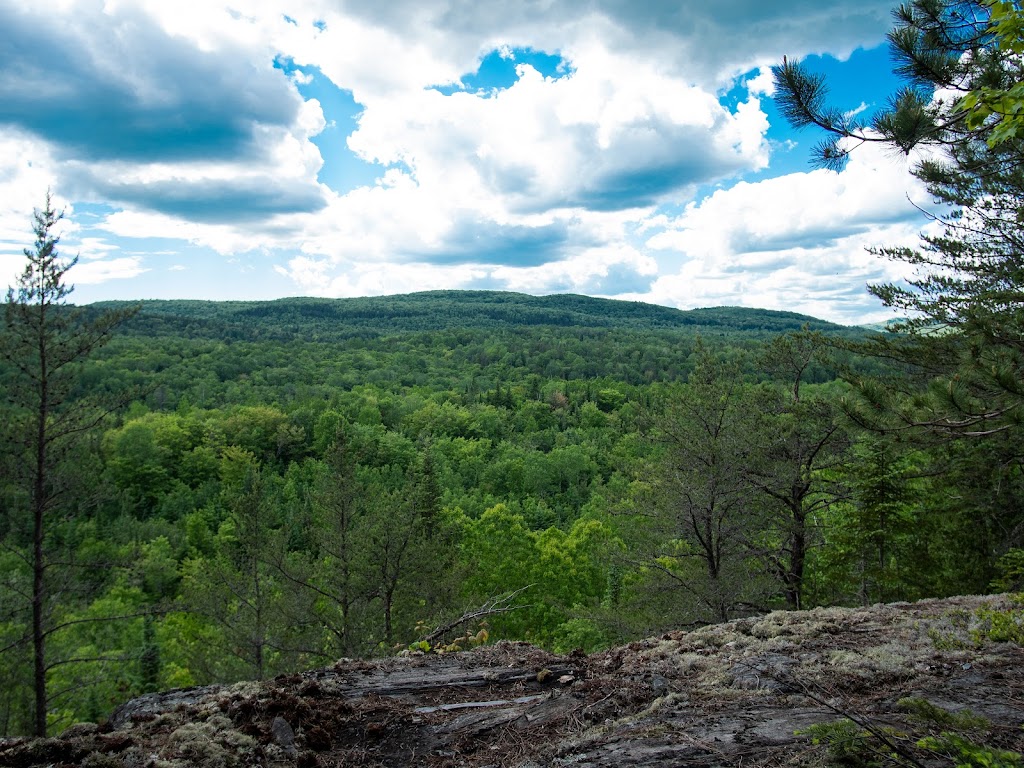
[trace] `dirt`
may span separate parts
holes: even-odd
[[[145,696],[122,705],[104,724],[76,724],[56,738],[0,740],[1,766],[114,766],[133,768],[268,766],[510,766],[720,766],[824,765],[827,750],[801,731],[848,716],[907,745],[930,731],[898,702],[912,696],[952,712],[968,710],[988,720],[972,734],[991,747],[1024,752],[1024,652],[1019,645],[985,639],[984,610],[1021,610],[1007,596],[958,598],[862,608],[782,612],[649,639],[594,655],[555,656],[524,644],[504,642],[470,652],[351,662],[262,682],[188,689]]]

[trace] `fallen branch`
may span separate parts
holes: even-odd
[[[926,768],[924,764],[911,752],[888,735],[884,729],[876,725],[870,718],[833,703],[831,692],[812,682],[801,680],[795,676],[782,670],[777,670],[767,673],[771,677],[791,690],[806,697],[854,723],[915,768]]]
[[[496,596],[490,598],[478,608],[465,613],[459,618],[438,627],[420,640],[432,645],[450,632],[464,625],[492,615],[505,613],[522,608],[529,607],[528,605],[511,605],[512,600],[527,589],[532,588],[535,584],[530,584],[516,590]]]

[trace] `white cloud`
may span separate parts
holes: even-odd
[[[792,242],[820,242],[847,234],[862,232],[885,221],[917,219],[916,205],[926,204],[927,196],[922,186],[909,173],[909,163],[896,160],[882,147],[866,145],[854,151],[846,169],[839,173],[823,170],[785,175],[755,183],[742,182],[726,190],[719,190],[699,205],[691,204],[675,223],[650,241],[651,247],[675,249],[692,255],[697,253],[727,256],[734,253]]]
[[[446,81],[436,78],[436,70],[456,70],[454,78],[468,70],[473,57],[500,44],[562,52],[595,43],[624,56],[658,61],[663,73],[711,91],[733,77],[762,64],[774,63],[783,53],[796,57],[824,50],[845,57],[857,47],[878,44],[890,24],[891,1],[867,0],[852,5],[846,0],[792,0],[786,4],[751,0],[724,0],[714,3],[678,2],[628,2],[624,0],[599,0],[583,5],[576,3],[464,3],[457,6],[445,0],[354,0],[346,4],[346,16],[333,31],[332,16],[321,3],[315,6],[328,24],[323,39],[335,45],[345,43],[345,24],[365,30],[382,29],[407,43],[406,50],[427,51],[437,67],[417,73],[411,55],[385,49],[385,64],[392,73],[384,80],[419,85]],[[369,90],[380,75],[366,75],[365,67],[354,66],[338,73],[357,88]],[[346,61],[356,55],[338,51]]]
[[[332,297],[349,297],[401,293],[448,288],[466,287],[487,275],[486,270],[470,265],[443,267],[427,264],[372,263],[362,262],[339,265],[331,260],[302,256],[291,259],[285,267],[276,267],[277,272],[294,282],[301,295]]]
[[[46,10],[75,77],[40,78],[79,95],[73,115],[92,115],[109,103],[139,122],[116,141],[104,130],[69,133],[61,122],[30,125],[48,140],[0,138],[0,258],[28,221],[24,188],[51,185],[76,200],[108,203],[116,209],[82,243],[82,284],[143,273],[141,257],[110,258],[114,237],[180,239],[239,259],[252,252],[272,252],[285,285],[316,295],[349,295],[485,285],[539,293],[564,290],[639,297],[682,306],[743,303],[791,309],[793,285],[800,286],[803,304],[829,317],[850,316],[864,303],[832,278],[845,269],[856,283],[888,273],[862,254],[864,244],[911,240],[917,227],[900,191],[905,172],[862,150],[843,174],[811,173],[725,188],[673,218],[664,211],[687,205],[699,190],[769,166],[765,99],[773,90],[769,65],[785,53],[795,58],[817,50],[846,55],[858,45],[877,43],[888,24],[889,1],[794,0],[789,4],[728,0],[718,3],[479,3],[458,5],[438,0],[350,0],[251,0],[240,7],[202,0],[108,0],[103,5],[84,1]],[[363,159],[386,166],[378,183],[338,195],[316,181],[324,160],[312,141],[327,125],[321,103],[298,95],[315,71],[351,93],[364,109],[346,146]],[[560,54],[570,66],[565,76],[546,78],[520,58],[516,83],[487,97],[462,91],[446,95],[428,86],[455,84],[493,50],[510,62],[525,47]],[[746,100],[727,110],[718,99],[749,72]],[[197,139],[177,154],[163,137]],[[131,152],[118,152],[120,138],[142,137]],[[274,60],[292,60],[291,75],[272,66]]]
[[[741,183],[690,206],[674,221],[663,220],[664,229],[648,238],[647,246],[674,255],[682,263],[677,273],[661,275],[645,299],[681,307],[734,304],[797,311],[842,322],[854,322],[863,317],[888,317],[888,312],[865,292],[865,282],[897,281],[909,275],[906,265],[879,259],[866,251],[868,247],[915,246],[927,224],[916,206],[928,205],[924,187],[882,148],[868,144],[855,151],[847,168],[840,173],[822,170],[787,175],[755,183]]]
[[[634,280],[645,277],[652,278],[658,271],[657,263],[651,256],[625,244],[620,244],[586,249],[568,258],[538,267],[500,267],[493,270],[489,276],[507,290],[538,294],[557,292],[581,293],[595,295],[618,295],[627,287],[621,284],[621,280]]]
[[[47,190],[53,191],[52,204],[57,211],[63,210],[69,215],[56,226],[54,233],[65,239],[72,236],[77,229],[72,216],[73,208],[57,187],[54,165],[45,145],[28,137],[15,134],[0,134],[0,289],[12,285],[23,270],[25,262],[23,250],[32,246],[34,240],[33,227],[33,213],[44,206]]]
[[[330,259],[302,256],[290,259],[286,265],[275,267],[278,273],[294,282],[299,292],[304,295],[339,297],[401,293],[446,288],[472,288],[485,287],[539,294],[558,292],[573,292],[597,295],[614,295],[621,292],[624,281],[649,283],[658,270],[654,259],[628,246],[620,245],[585,249],[570,257],[535,267],[498,266],[483,264],[438,265],[427,263],[399,263],[338,262]]]
[[[64,240],[65,248],[73,248],[82,263],[108,258],[112,252],[120,250],[118,246],[109,242],[103,238],[93,237],[84,237],[73,240]]]
[[[410,167],[418,183],[432,195],[441,190],[447,198],[480,199],[481,194],[500,197],[504,207],[515,210],[581,206],[603,208],[650,205],[670,194],[765,165],[768,151],[763,139],[768,124],[755,99],[731,114],[720,105],[715,94],[663,73],[658,60],[613,52],[601,42],[585,42],[563,50],[574,70],[571,75],[557,79],[544,78],[529,65],[519,65],[517,83],[488,99],[460,92],[447,96],[433,90],[408,88],[367,97],[358,130],[347,140],[350,148],[366,160],[386,164],[402,163]]]
[[[84,285],[104,283],[110,280],[134,278],[147,271],[140,257],[131,256],[113,259],[105,259],[80,262],[71,269],[68,274],[70,283],[77,285]]]
[[[115,236],[140,239],[145,238],[164,238],[184,241],[195,245],[206,246],[224,255],[232,255],[258,249],[267,245],[267,236],[261,231],[246,233],[242,228],[229,225],[207,224],[188,221],[162,214],[125,210],[108,215],[105,219],[102,227]]]
[[[546,79],[529,65],[518,65],[519,80],[490,98],[459,92],[449,95],[427,88],[367,106],[348,145],[368,161],[406,166],[389,170],[378,184],[330,199],[327,209],[303,222],[301,249],[326,270],[319,257],[326,255],[340,266],[354,259],[438,263],[437,275],[454,275],[443,266],[453,260],[508,268],[488,275],[512,288],[547,290],[588,284],[572,276],[571,257],[585,248],[624,248],[623,226],[641,221],[658,202],[690,191],[700,184],[767,164],[766,119],[756,98],[743,103],[733,114],[725,110],[713,95],[662,75],[652,62],[626,60],[596,46],[575,51],[571,76]],[[322,286],[332,282],[320,274],[298,284]],[[544,269],[523,265],[537,260],[542,248]],[[368,282],[345,282],[342,291]],[[310,265],[296,261],[297,275]],[[201,242],[215,244],[208,234]],[[478,243],[476,258],[469,251]]]
[[[763,66],[758,69],[758,74],[746,82],[747,90],[751,97],[763,95],[770,97],[774,95],[775,89],[774,77],[770,67]]]
[[[856,108],[847,111],[843,113],[845,119],[850,120],[868,109],[870,105],[862,101]]]

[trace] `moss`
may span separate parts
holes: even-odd
[[[927,626],[925,633],[933,648],[940,651],[980,650],[987,642],[1008,642],[1024,646],[1024,611],[1020,597],[995,597],[972,610],[959,607],[947,610]]]
[[[778,635],[765,639],[761,644],[761,649],[768,651],[788,650],[799,647],[801,643],[800,639],[789,635]]]
[[[864,654],[879,670],[888,671],[904,670],[910,659],[910,655],[907,648],[903,644],[890,643],[870,648]]]
[[[848,668],[856,666],[862,663],[862,658],[860,653],[841,649],[828,652],[827,657],[827,663],[832,666],[842,668]]]
[[[793,629],[785,619],[785,614],[776,612],[767,615],[760,621],[755,624],[751,629],[751,634],[760,639],[765,640],[782,636],[790,636],[794,634]]]
[[[178,712],[168,712],[160,714],[152,721],[151,726],[153,730],[171,730],[178,727],[184,720],[182,713]]]

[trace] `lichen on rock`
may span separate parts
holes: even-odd
[[[780,612],[648,639],[597,654],[559,657],[520,643],[501,643],[458,654],[347,662],[269,681],[151,694],[124,705],[101,726],[75,725],[57,739],[0,741],[0,765],[22,768],[56,765],[98,768],[233,768],[237,766],[486,766],[648,766],[691,763],[772,766],[827,757],[827,743],[811,744],[813,728],[830,729],[847,714],[897,733],[914,734],[920,725],[901,702],[921,700],[914,710],[970,711],[992,725],[982,736],[1000,754],[1024,750],[1021,710],[1013,702],[1024,700],[1024,669],[1021,646],[992,636],[992,627],[1010,626],[1003,617],[1021,608],[1007,597],[955,598],[860,608]]]

